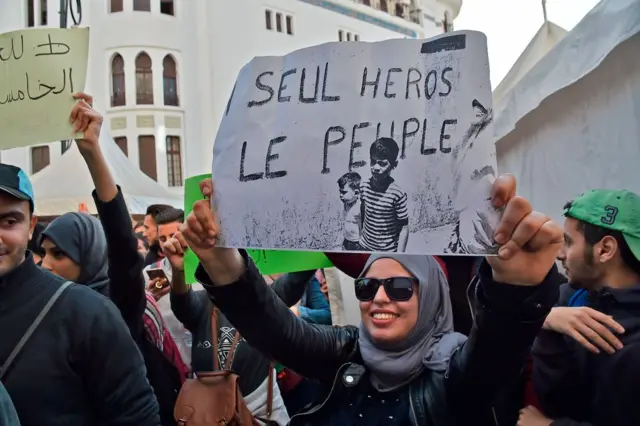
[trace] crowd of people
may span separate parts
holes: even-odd
[[[336,268],[352,278],[361,318],[359,327],[339,323],[329,294],[338,286],[328,269],[262,276],[245,250],[215,247],[219,223],[209,201],[215,188],[210,178],[199,185],[205,199],[195,202],[191,214],[169,205],[150,205],[142,222],[132,221],[120,186],[115,182],[98,142],[103,117],[92,108],[92,97],[81,93],[69,119],[84,137],[75,141],[93,180],[97,218],[85,212],[69,212],[43,225],[34,213],[37,200],[26,173],[13,165],[0,165],[0,426],[87,425],[185,426],[232,425],[407,425],[628,426],[640,424],[640,410],[634,402],[640,388],[640,196],[626,190],[591,190],[564,206],[564,228],[516,194],[515,177],[504,174],[493,183],[492,203],[505,211],[493,238],[501,246],[498,255],[484,258],[410,255],[393,253],[327,253]],[[184,254],[190,249],[197,257],[196,284],[185,283]],[[359,202],[351,178],[339,181],[342,199],[351,207]],[[355,231],[345,235],[344,249],[356,249]],[[560,273],[555,262],[562,262],[566,276]]]

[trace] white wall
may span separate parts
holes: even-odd
[[[138,135],[155,134],[158,182],[167,185],[165,134],[180,136],[183,156],[183,177],[210,172],[212,146],[222,114],[240,68],[256,55],[281,55],[297,49],[325,42],[338,41],[338,31],[342,30],[357,34],[363,42],[402,37],[429,37],[443,30],[433,22],[426,19],[422,26],[349,0],[269,0],[174,0],[175,16],[162,15],[159,10],[160,0],[151,0],[152,12],[132,11],[133,0],[124,0],[124,12],[109,13],[109,0],[82,0],[83,8],[82,26],[91,26],[90,52],[87,91],[94,95],[96,108],[104,112],[106,125],[114,137],[127,136],[129,160],[139,166]],[[154,105],[135,105],[135,57],[141,50],[151,55],[154,77]],[[125,60],[126,106],[111,108],[110,103],[111,89],[110,60],[117,51]],[[177,61],[179,107],[163,106],[162,59],[170,53]],[[0,33],[26,26],[26,0],[0,0]],[[293,17],[293,35],[266,30],[265,8]],[[29,149],[20,148],[2,152],[2,161],[13,163],[31,172]],[[59,0],[48,0],[48,24],[54,28],[59,24]],[[442,14],[447,2],[439,0],[423,0],[425,13]],[[140,128],[136,123],[140,116],[153,117],[154,128]],[[52,163],[60,156],[60,146],[58,142],[50,147]],[[180,123],[179,128],[166,129],[165,122],[167,115]],[[401,32],[386,28],[372,21],[382,20],[385,26],[396,26]],[[353,17],[357,12],[369,22]],[[343,13],[333,11],[330,7],[339,8]],[[33,0],[38,8],[39,0]]]

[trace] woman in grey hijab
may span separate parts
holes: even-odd
[[[468,338],[453,331],[453,318],[448,286],[444,273],[435,257],[397,254],[372,254],[355,283],[355,295],[359,302],[361,321],[360,326],[326,326],[306,323],[293,315],[266,286],[259,272],[246,252],[241,250],[237,253],[246,267],[238,280],[230,284],[217,286],[200,265],[195,276],[205,287],[212,301],[229,319],[246,341],[267,356],[307,378],[317,380],[322,388],[321,397],[306,410],[292,414],[290,426],[322,425],[333,426],[361,425],[365,426],[448,426],[452,425],[495,426],[492,405],[499,392],[518,378],[531,342],[542,324],[543,318],[533,306],[551,306],[551,302],[539,300],[535,289],[493,282],[490,265],[483,263],[476,289],[477,306],[474,326]]]
[[[453,319],[448,284],[439,263],[432,256],[388,255],[371,255],[361,276],[356,282],[356,295],[360,300],[362,322],[359,328],[359,342],[362,358],[371,373],[371,382],[374,388],[382,392],[390,391],[404,386],[427,370],[443,372],[447,369],[451,356],[467,339],[464,335],[453,332]],[[382,287],[388,290],[385,298],[380,291],[377,282],[367,276],[383,269],[394,278]]]
[[[108,286],[109,282],[108,271],[107,242],[102,226],[99,220],[85,213],[71,212],[59,217],[50,223],[41,236],[41,246],[45,253],[41,266],[46,269],[68,280],[85,285],[108,297]]]

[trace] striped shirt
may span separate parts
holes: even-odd
[[[399,237],[401,229],[408,224],[407,195],[391,178],[386,186],[373,188],[370,180],[362,183],[361,188],[361,198],[363,222],[360,244],[365,250],[386,252],[397,251],[399,243]]]

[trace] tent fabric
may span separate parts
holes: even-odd
[[[494,111],[500,111],[502,108],[502,103],[505,97],[514,87],[533,67],[539,61],[558,43],[564,38],[568,31],[552,22],[546,21],[541,27],[518,58],[507,74],[493,92],[493,99]]]
[[[605,0],[593,9],[581,23],[525,76],[509,95],[511,103],[496,120],[502,122],[501,131],[502,135],[496,144],[499,171],[513,173],[518,181],[518,192],[529,199],[537,209],[562,222],[562,208],[565,203],[587,190],[597,188],[626,189],[640,193],[640,180],[638,170],[640,155],[640,55],[640,2],[636,0]]]
[[[516,128],[516,124],[525,116],[540,106],[545,99],[564,88],[575,83],[592,71],[620,44],[640,32],[640,2],[636,0],[603,0],[591,10],[575,28],[569,33],[516,84],[503,98],[501,111],[496,110],[495,131],[498,140]]]
[[[92,194],[94,186],[91,176],[83,158],[74,142],[70,148],[55,162],[33,176],[32,181],[35,197],[35,213],[41,216],[56,216],[71,211],[76,211],[83,202],[91,214],[97,213]],[[177,196],[147,176],[133,164],[129,160],[116,144],[112,138],[103,130],[100,137],[102,151],[116,183],[120,186],[131,214],[144,214],[148,206],[154,204],[166,204],[181,208],[183,204],[182,198]]]

